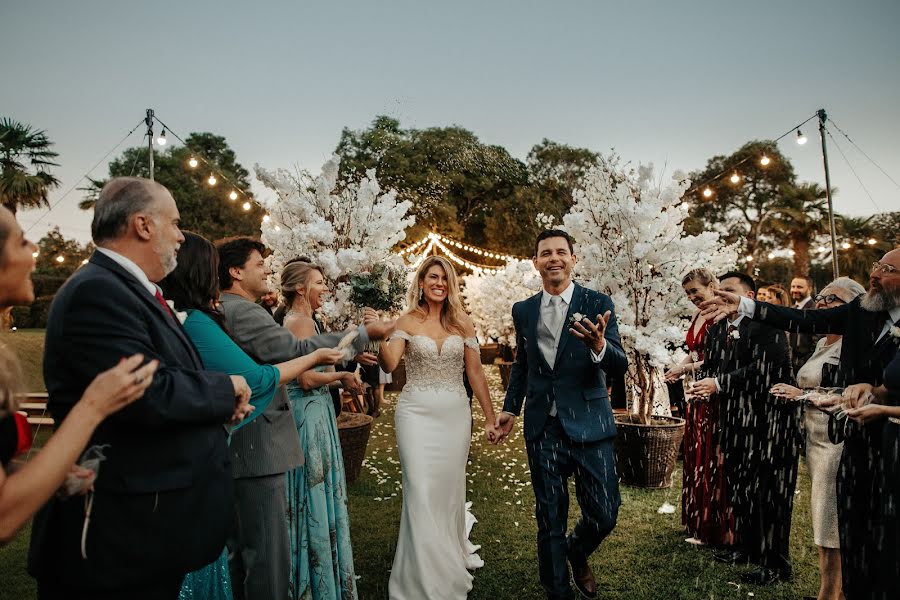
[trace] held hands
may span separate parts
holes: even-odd
[[[714,290],[715,297],[700,304],[701,314],[704,318],[718,322],[736,312],[739,308],[741,296],[737,294],[716,289],[718,290]]]
[[[847,405],[851,408],[858,408],[876,401],[876,391],[873,385],[866,383],[849,385],[843,392],[843,398],[847,400]]]
[[[496,420],[486,420],[484,428],[486,436],[490,444],[497,444],[502,438],[502,434],[500,430],[496,427]]]
[[[883,405],[875,403],[867,403],[854,408],[850,408],[846,410],[846,416],[855,421],[863,424],[884,418],[887,414]]]
[[[255,410],[255,407],[249,404],[249,402],[252,392],[244,377],[237,375],[231,375],[230,378],[234,389],[235,403],[235,409],[228,423],[233,426],[240,422]]]
[[[512,414],[504,411],[497,416],[494,426],[495,431],[499,433],[496,443],[503,441],[507,437],[514,427],[516,417]]]
[[[718,391],[716,385],[714,378],[706,378],[695,382],[694,382],[690,389],[691,396],[701,399],[707,399]]]
[[[85,391],[79,404],[94,412],[102,419],[142,397],[145,391],[152,382],[153,376],[159,365],[159,360],[152,360],[145,365],[141,366],[144,358],[143,354],[135,354],[130,357],[122,359],[117,366],[98,374]]]
[[[579,321],[574,322],[569,331],[584,342],[586,346],[596,354],[599,354],[603,349],[605,345],[605,340],[604,335],[611,315],[611,311],[607,311],[602,315],[597,315],[597,324],[593,323],[586,317]]]

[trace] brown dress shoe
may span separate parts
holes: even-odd
[[[578,560],[574,559],[570,554],[568,558],[572,568],[573,578],[576,589],[583,595],[589,598],[595,598],[597,594],[597,584],[593,573],[586,559]]]

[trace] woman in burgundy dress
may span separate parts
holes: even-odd
[[[714,396],[704,401],[688,399],[685,416],[682,504],[682,522],[690,536],[686,541],[690,543],[727,546],[734,542],[734,519],[727,503],[722,455],[718,441],[719,407],[718,399]],[[685,376],[689,377],[703,364],[703,348],[705,335],[711,322],[703,318],[697,310],[692,318],[686,338],[689,355],[679,364],[667,371],[665,380],[673,382]],[[713,297],[713,290],[719,285],[716,277],[706,269],[694,269],[683,278],[682,285],[690,301],[696,305]]]

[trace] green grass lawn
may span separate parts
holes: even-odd
[[[746,568],[729,567],[712,561],[712,550],[686,545],[680,522],[680,463],[671,489],[650,491],[624,487],[617,528],[590,559],[599,584],[599,597],[607,599],[795,599],[814,594],[818,589],[816,549],[813,544],[809,511],[809,481],[803,464],[795,502],[791,549],[795,572],[793,581],[768,588],[740,585],[739,576]],[[505,444],[491,447],[478,434],[472,444],[468,474],[468,499],[473,501],[472,511],[479,520],[472,531],[472,541],[482,546],[480,553],[486,566],[476,572],[471,599],[527,600],[544,598],[537,577],[534,506],[520,426]],[[395,443],[392,408],[388,408],[374,424],[361,479],[350,487],[350,508],[355,561],[361,600],[379,600],[387,597],[387,584],[395,546],[401,506],[400,467]],[[0,551],[0,598],[30,599],[34,594],[33,583],[24,572],[28,532],[24,530],[13,544]],[[495,403],[501,400],[499,376],[495,367],[487,368]],[[676,514],[657,514],[658,508],[666,501],[676,506]],[[579,513],[573,492],[571,514],[573,523]],[[479,412],[475,414],[476,429],[484,423]]]
[[[38,392],[45,391],[42,370],[42,361],[44,346],[44,330],[25,329],[14,331],[0,331],[0,342],[7,346],[19,359],[23,371],[25,391],[32,392]]]

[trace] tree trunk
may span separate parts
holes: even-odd
[[[808,277],[810,272],[810,258],[809,253],[810,243],[808,238],[804,236],[791,236],[792,248],[795,254],[793,258],[794,264],[794,276],[804,276]]]
[[[663,379],[663,373],[661,369],[650,366],[648,358],[637,353],[629,355],[629,364],[626,376],[626,386],[627,404],[629,413],[637,418],[641,424],[648,424],[654,415],[671,415],[668,390]]]

